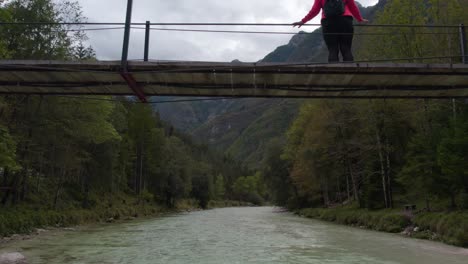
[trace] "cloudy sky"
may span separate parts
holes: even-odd
[[[311,8],[314,0],[235,0],[231,1],[215,0],[134,0],[133,15],[133,22],[143,22],[147,21],[164,23],[179,22],[208,22],[243,23],[290,23],[300,20]],[[162,31],[151,31],[150,58],[160,60],[230,61],[237,59],[248,62],[259,60],[279,46],[287,43],[292,35],[272,35],[180,32]],[[124,22],[127,0],[78,0],[89,22]],[[100,60],[116,60],[120,58],[123,36],[123,30],[113,30],[111,31],[97,31],[88,33],[91,42]],[[131,34],[130,59],[143,59],[144,30],[133,29]],[[297,32],[298,28],[282,27],[223,27],[211,28],[204,26],[197,29],[254,30],[292,32]],[[362,5],[367,6],[376,4],[379,0],[359,0]],[[319,23],[318,17],[309,23]],[[313,28],[306,28],[307,32]]]

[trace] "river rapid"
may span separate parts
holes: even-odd
[[[17,241],[0,246],[0,253],[9,252],[19,252],[25,255],[30,263],[137,263],[141,264],[158,263],[170,264],[174,263],[207,264],[234,263],[357,263],[387,264],[402,263],[446,264],[453,263],[468,264],[468,250],[429,241],[410,239],[397,235],[376,232],[332,224],[299,217],[272,207],[260,208],[229,208],[172,215],[155,219],[140,220],[116,224],[80,228],[74,231],[49,232],[26,241]]]

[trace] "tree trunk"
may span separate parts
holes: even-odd
[[[20,182],[20,178],[18,177],[14,177],[13,180],[12,189],[11,187],[12,201],[12,205],[16,205],[18,203],[19,199],[19,194]]]
[[[387,193],[387,179],[385,170],[384,159],[383,151],[382,146],[381,137],[379,133],[378,129],[376,129],[376,137],[378,152],[379,156],[380,170],[382,180],[383,192],[384,200],[385,204],[385,208],[389,208],[389,205]]]
[[[138,196],[139,195],[141,191],[140,186],[141,188],[141,171],[142,157],[141,144],[138,144],[137,149],[137,155],[136,166],[135,185],[135,192]]]
[[[354,174],[352,167],[351,162],[348,161],[348,165],[349,175],[350,175],[353,188],[353,193],[355,201],[357,201],[360,205],[360,197],[358,191],[357,180]]]
[[[144,183],[143,172],[144,154],[144,144],[142,139],[140,145],[141,145],[140,149],[140,153],[141,157],[140,156],[140,161],[139,168],[140,166],[139,173],[139,194],[144,188]]]
[[[57,186],[54,198],[53,208],[56,210],[57,208],[59,198],[61,189],[62,189],[63,180],[65,175],[65,170],[63,167],[59,177]]]
[[[3,179],[3,186],[6,187],[9,185],[8,182],[9,171],[8,168],[4,168]],[[6,206],[6,204],[8,200],[11,193],[11,188],[7,188],[5,194],[2,199],[1,202],[3,206]]]
[[[89,164],[88,166],[87,164],[86,169],[83,176],[83,171],[81,172],[83,179],[83,189],[84,197],[82,205],[83,208],[88,208],[90,207],[89,198],[89,192],[90,188],[89,179]]]
[[[386,137],[386,166],[387,186],[387,194],[389,206],[389,208],[394,208],[393,201],[392,183],[391,170],[390,149],[390,147],[388,141],[388,137]]]
[[[323,201],[325,207],[328,207],[330,203],[329,198],[328,182],[328,178],[327,180],[326,178],[321,180],[321,185]]]
[[[457,110],[456,99],[452,99],[452,108],[453,116],[454,124],[456,127],[457,117]]]
[[[456,201],[456,197],[454,192],[452,191],[450,195],[451,203],[451,209],[455,209],[457,208]]]
[[[346,173],[346,177],[347,193],[348,201],[352,200],[351,199],[351,192],[350,188],[349,175],[350,177],[349,173]]]
[[[3,180],[2,178],[2,186],[5,187],[8,185],[8,171],[9,173],[8,167],[5,167],[2,174],[3,178],[2,176]]]
[[[134,164],[134,175],[132,181],[133,179],[133,189],[135,193],[137,193],[137,189],[138,175],[138,171],[139,165],[138,167],[139,161],[139,155],[138,148],[137,146],[136,153],[136,159]]]
[[[40,185],[40,178],[43,172],[43,158],[41,155],[39,165],[39,170],[40,171],[36,172],[36,192],[39,193]]]
[[[24,171],[23,178],[22,176],[21,190],[19,195],[20,201],[24,201],[26,197],[27,194],[28,180],[29,177],[28,176],[29,170],[27,166],[26,169]]]
[[[429,110],[428,103],[427,99],[424,99],[424,122],[422,125],[422,129],[426,138],[429,139],[429,144],[434,147],[433,132],[433,128],[432,119],[429,114]],[[432,164],[432,160],[430,157],[428,163],[429,164],[428,168],[425,169],[430,173],[428,173],[428,177],[434,177],[434,168]],[[430,199],[426,190],[425,195],[426,208],[429,213],[431,211],[430,200]],[[427,128],[424,126],[427,125]]]
[[[430,201],[428,196],[426,194],[425,200],[426,204],[426,208],[429,213],[431,210],[430,205]]]
[[[342,203],[343,201],[342,197],[342,193],[341,182],[340,183],[341,178],[339,174],[338,174],[336,178],[337,182],[338,196],[336,198],[339,203]]]

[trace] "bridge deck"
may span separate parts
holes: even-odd
[[[69,62],[47,61],[0,61],[0,94],[89,95],[133,95],[139,91],[141,96],[169,95],[174,96],[269,97],[292,97],[331,98],[336,97],[377,98],[430,97],[441,98],[468,97],[468,65],[456,64],[399,64],[367,63],[304,65],[249,63],[176,62],[131,62],[128,67],[128,74],[120,74],[120,62]]]

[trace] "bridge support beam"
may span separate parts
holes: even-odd
[[[149,53],[150,35],[150,21],[146,21],[145,36],[144,54],[144,60],[145,62],[149,61]]]
[[[133,0],[127,0],[127,9],[125,26],[124,37],[122,55],[121,63],[122,71],[126,71],[127,69],[128,53],[129,49],[130,33],[131,29],[132,13]]]
[[[142,103],[146,103],[148,102],[145,94],[142,87],[138,84],[132,74],[126,71],[125,72],[121,72],[120,74],[125,81]]]
[[[136,81],[132,74],[128,72],[128,56],[130,37],[132,18],[132,14],[133,0],[127,0],[127,5],[126,18],[124,36],[122,55],[121,64],[120,75],[126,82],[130,88],[139,99],[143,103],[147,103],[147,99],[145,94],[142,88]]]

